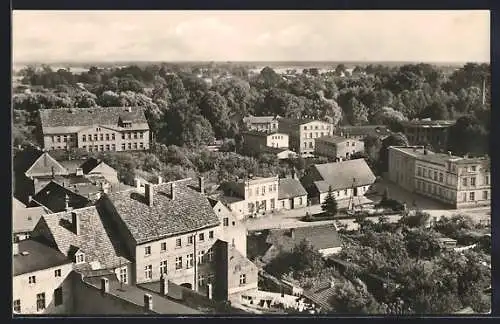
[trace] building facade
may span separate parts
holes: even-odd
[[[13,250],[13,312],[19,314],[70,314],[72,309],[72,288],[71,281],[67,279],[72,270],[72,262],[58,251],[33,240],[26,240],[18,243],[14,243]]]
[[[251,116],[251,115],[243,118],[243,122],[248,130],[263,132],[273,132],[277,131],[279,126],[278,122],[281,117],[279,116]]]
[[[348,160],[354,153],[364,152],[364,142],[360,140],[336,136],[330,136],[326,137],[316,138],[315,149],[315,155],[328,157],[337,161]]]
[[[69,109],[46,109],[40,110],[42,144],[45,150],[80,148],[90,152],[105,151],[120,151],[143,150],[149,149],[150,143],[150,132],[143,108],[139,107],[107,107],[103,108]]]
[[[273,132],[266,133],[266,132],[249,131],[242,133],[243,139],[243,146],[246,151],[250,153],[259,153],[264,150],[261,149],[267,147],[274,148],[289,148],[289,136],[283,133]]]
[[[289,135],[289,147],[300,155],[303,156],[312,156],[314,153],[315,143],[315,139],[326,136],[330,136],[333,135],[334,125],[324,121],[317,120],[297,119],[285,119],[283,118],[279,120],[279,132],[284,133]]]
[[[278,204],[278,208],[287,210],[292,209],[298,209],[306,207],[308,205],[308,201],[307,192],[302,185],[298,179],[294,178],[283,178],[279,180],[279,187]]]
[[[389,178],[394,182],[408,190],[458,208],[463,208],[483,206],[487,206],[491,204],[490,158],[474,158],[453,156],[449,154],[436,153],[421,147],[389,147]]]
[[[363,125],[361,126],[339,126],[336,133],[339,136],[362,141],[369,136],[376,137],[382,140],[391,135],[391,131],[384,125]]]
[[[450,126],[454,125],[455,121],[447,120],[437,120],[433,121],[429,119],[425,119],[421,120],[416,120],[404,122],[402,123],[404,135],[407,137],[410,145],[430,145],[435,151],[442,151],[446,150],[448,139],[448,130]]]

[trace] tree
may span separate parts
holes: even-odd
[[[221,138],[227,137],[233,135],[231,131],[231,123],[229,115],[230,111],[225,98],[218,93],[213,91],[209,91],[202,99],[200,105],[201,114],[210,122],[215,133],[216,137]]]
[[[336,200],[333,194],[332,188],[333,187],[329,186],[327,197],[325,199],[321,207],[324,212],[324,215],[330,217],[334,217],[337,213],[338,205]]]
[[[473,154],[476,155],[483,155],[489,153],[489,134],[483,126],[475,116],[468,115],[459,118],[456,123],[449,128],[448,143],[448,150],[457,155]]]
[[[392,134],[386,138],[382,141],[382,147],[381,147],[379,156],[380,162],[380,167],[382,172],[386,172],[388,169],[388,148],[391,146],[408,146],[409,142],[405,135],[401,133],[395,133],[397,134]]]
[[[379,304],[371,294],[361,289],[356,289],[352,283],[346,282],[347,283],[335,286],[335,293],[328,299],[329,304],[333,307],[336,314],[381,314],[382,310]]]
[[[338,64],[335,69],[335,74],[339,76],[346,71],[346,68],[344,64]]]
[[[413,215],[408,215],[401,218],[399,222],[402,224],[411,228],[416,227],[425,227],[428,223],[430,219],[430,215],[429,213],[421,212],[417,212]]]

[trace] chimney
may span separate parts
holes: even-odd
[[[209,283],[208,286],[208,297],[211,301],[213,298],[213,288],[212,283]]]
[[[102,294],[109,293],[109,281],[108,279],[103,277],[100,281],[101,281],[101,289],[100,289]]]
[[[153,300],[151,295],[149,294],[144,294],[144,308],[145,312],[152,311],[153,309]]]
[[[65,198],[65,210],[68,211],[69,211],[70,207],[69,206],[69,197],[66,193]]]
[[[204,178],[200,176],[199,179],[199,185],[200,193],[203,194],[205,193],[205,187]]]
[[[427,155],[428,153],[428,151],[426,147],[424,147],[424,155]]]
[[[168,281],[167,277],[162,274],[162,275],[160,279],[160,294],[164,296],[167,295],[168,295]]]
[[[74,228],[76,236],[80,234],[80,223],[79,218],[76,212],[73,212],[71,213],[72,217],[72,224]]]
[[[153,206],[154,196],[154,189],[152,184],[148,183],[146,183],[145,186],[145,195],[147,203],[151,208]]]
[[[132,112],[132,107],[128,107],[126,108],[128,112]]]
[[[170,189],[171,199],[174,200],[175,198],[175,182],[172,182],[171,185],[171,191]]]
[[[19,247],[18,243],[13,243],[13,249],[12,254],[15,255],[19,254]]]
[[[162,184],[163,182],[163,180],[161,176],[158,176],[157,178],[157,182],[158,184]]]

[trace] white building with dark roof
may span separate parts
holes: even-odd
[[[40,124],[43,147],[48,150],[78,148],[92,152],[99,151],[119,151],[142,150],[148,149],[150,144],[150,135],[149,126],[142,107],[100,107],[98,108],[76,108],[44,109],[40,110]]]
[[[280,178],[278,188],[278,209],[293,209],[302,208],[306,207],[308,203],[307,192],[302,185],[298,179],[292,178]]]
[[[364,196],[376,179],[376,178],[369,166],[366,163],[364,159],[355,159],[346,161],[322,164],[317,164],[313,165],[307,169],[305,174],[301,181],[304,187],[308,192],[310,198],[316,203],[323,203],[328,193],[330,186],[334,196],[337,200]]]

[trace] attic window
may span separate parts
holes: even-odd
[[[81,264],[85,262],[85,254],[83,252],[79,252],[75,254],[75,263],[77,264]]]

